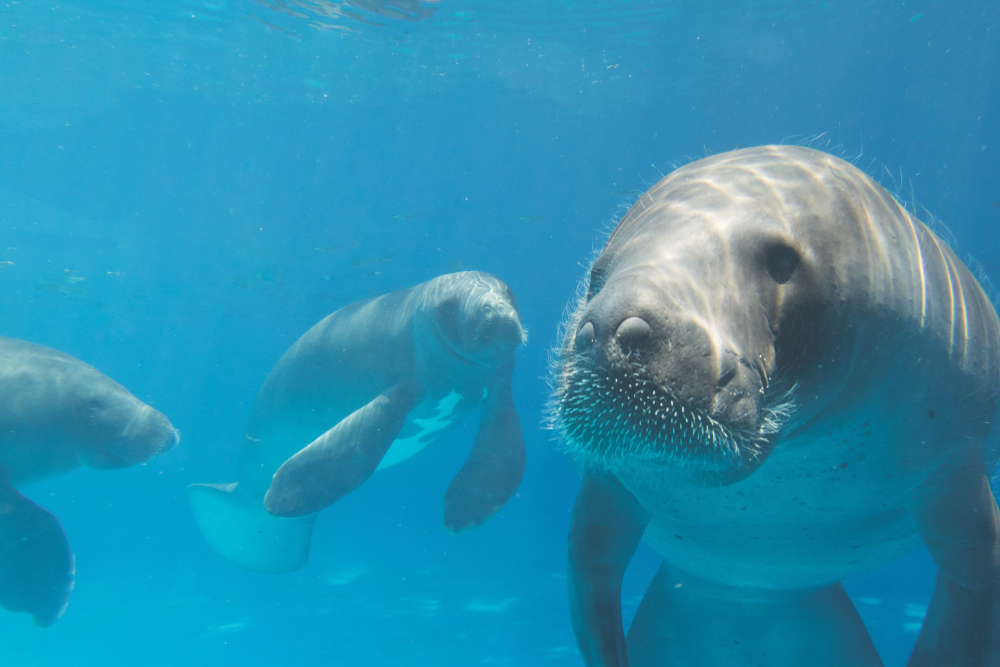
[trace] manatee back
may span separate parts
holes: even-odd
[[[410,329],[412,318],[411,288],[351,304],[334,312],[313,326],[288,349],[271,371],[258,392],[248,422],[240,457],[240,489],[257,496],[266,492],[273,474],[282,463],[351,413],[369,402],[403,374],[412,373],[413,357]]]
[[[412,346],[409,334],[410,321],[406,290],[351,304],[331,314],[312,327],[287,350],[269,374],[258,393],[248,430],[266,429],[274,420],[283,421],[286,416],[296,420],[307,414],[315,415],[324,423],[337,416],[337,421],[367,402],[387,387],[395,378],[412,367]]]

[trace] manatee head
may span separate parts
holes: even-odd
[[[703,485],[732,484],[755,470],[770,454],[779,436],[815,412],[837,387],[851,335],[843,326],[847,289],[838,292],[838,252],[851,257],[855,241],[842,239],[861,213],[851,206],[854,196],[842,186],[826,155],[797,148],[791,160],[779,150],[755,149],[702,160],[675,171],[643,195],[621,221],[593,265],[565,331],[555,366],[553,414],[567,451],[578,460],[607,467],[643,466]],[[864,267],[853,267],[858,271],[850,280],[866,280]]]
[[[436,278],[433,294],[432,319],[439,338],[456,354],[472,362],[492,365],[503,359],[513,359],[514,349],[526,341],[527,334],[521,323],[517,302],[511,290],[504,282],[489,274],[477,272],[460,272]]]
[[[476,358],[492,354],[499,350],[511,350],[526,341],[527,335],[521,323],[516,299],[508,286],[498,279],[486,274],[479,274],[471,283],[463,305],[464,316],[458,320],[458,331],[463,348],[469,356]]]
[[[145,404],[112,380],[105,378],[106,382],[100,383],[79,397],[78,414],[79,455],[82,462],[89,467],[103,470],[127,467],[147,461],[156,455],[167,451],[179,442],[179,433],[162,413]]]

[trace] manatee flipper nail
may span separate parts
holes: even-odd
[[[341,499],[369,478],[376,469],[404,425],[409,412],[423,399],[424,391],[420,383],[413,379],[405,379],[390,387],[370,402],[347,417],[285,462],[275,474],[264,500],[265,507],[271,515],[286,517],[295,517],[314,513]]]
[[[525,447],[522,433],[512,396],[509,377],[503,384],[487,395],[480,408],[480,424],[472,449],[466,461],[447,489],[444,500],[444,526],[450,533],[458,533],[475,528],[493,516],[515,493],[521,481],[525,468]]]
[[[48,627],[59,619],[66,607],[74,580],[74,561],[68,540],[57,518],[22,495],[10,485],[6,471],[0,465],[0,606],[9,611],[30,613],[38,627]]]

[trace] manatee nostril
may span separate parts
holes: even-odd
[[[596,335],[593,323],[588,321],[581,326],[574,340],[574,349],[579,352],[586,352],[592,347],[596,339]]]
[[[631,316],[622,321],[617,330],[615,336],[618,342],[619,347],[624,351],[634,351],[645,343],[650,337],[652,333],[650,326],[644,319],[636,316]]]

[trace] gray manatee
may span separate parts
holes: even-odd
[[[868,667],[882,664],[840,580],[925,544],[938,566],[935,592],[909,665],[913,667],[994,667],[1000,664],[1000,515],[988,481],[1000,455],[992,429],[1000,390],[1000,321],[981,285],[948,247],[864,173],[838,158],[806,148],[772,146],[735,151],[696,161],[666,176],[641,197],[620,222],[594,264],[566,329],[555,370],[554,414],[566,449],[583,473],[569,535],[569,598],[577,641],[588,666]],[[622,574],[642,538],[664,558],[625,638],[620,597]]]
[[[39,626],[48,627],[62,615],[73,587],[74,562],[67,537],[56,518],[17,491],[27,485],[64,474],[83,465],[104,471],[142,463],[176,445],[180,436],[164,415],[137,399],[123,387],[90,366],[61,352],[23,341],[0,337],[0,605],[9,611],[30,613]]]
[[[479,429],[470,454],[445,494],[445,528],[456,533],[475,527],[496,513],[517,490],[525,467],[524,442],[510,389],[515,350],[525,339],[514,295],[502,281],[486,273],[464,272],[445,275],[419,285],[341,308],[311,328],[284,354],[262,385],[252,408],[240,454],[237,484],[197,484],[189,487],[189,499],[196,521],[209,544],[231,562],[261,572],[288,572],[306,563],[315,513],[348,494],[378,470],[399,463],[448,433],[476,407],[480,407]]]

